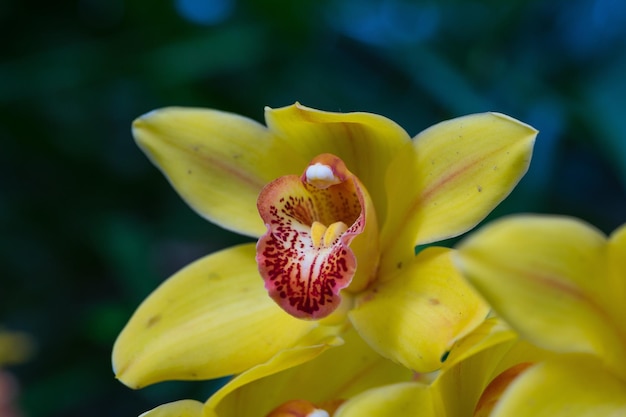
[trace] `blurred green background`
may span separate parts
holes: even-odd
[[[278,107],[298,102],[329,111],[359,110],[379,113],[396,121],[412,135],[439,121],[469,113],[491,110],[507,113],[540,129],[531,170],[513,194],[491,217],[513,212],[562,213],[581,217],[608,233],[626,220],[626,3],[619,0],[496,1],[310,0],[81,0],[71,1],[1,0],[0,13],[0,328],[29,332],[37,349],[27,363],[8,367],[21,384],[20,406],[27,417],[133,416],[164,402],[184,398],[205,399],[214,387],[212,383],[167,383],[134,392],[113,379],[109,356],[115,337],[140,301],[165,278],[189,262],[216,249],[246,240],[199,219],[179,198],[133,143],[129,128],[134,118],[155,108],[172,105],[212,107],[240,113],[262,122],[264,106]]]

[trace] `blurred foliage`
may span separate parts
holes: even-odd
[[[626,3],[616,0],[497,1],[323,0],[169,0],[83,0],[69,1],[5,0],[0,3],[0,185],[0,327],[30,333],[37,349],[28,363],[9,367],[21,384],[21,404],[27,417],[136,415],[158,404],[183,397],[205,399],[214,388],[213,383],[167,383],[134,392],[113,379],[109,356],[115,337],[139,302],[166,277],[190,261],[219,248],[246,241],[203,220],[189,210],[133,143],[129,127],[134,118],[154,108],[172,105],[213,107],[239,113],[262,121],[263,106],[278,107],[296,102],[330,111],[360,110],[379,113],[399,122],[412,135],[441,120],[470,113],[492,110],[507,113],[540,129],[532,169],[514,193],[492,216],[529,211],[576,215],[609,232],[626,220],[626,134],[622,126],[626,110]]]

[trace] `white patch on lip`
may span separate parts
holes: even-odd
[[[325,410],[317,409],[312,412],[308,414],[307,413],[307,417],[329,417],[329,414]]]
[[[329,166],[322,164],[318,162],[313,165],[311,165],[307,168],[306,173],[307,181],[325,181],[332,182],[336,181],[336,179],[331,168]]]

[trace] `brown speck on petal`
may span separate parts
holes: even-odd
[[[431,305],[439,305],[440,303],[439,299],[431,297],[432,298],[428,298],[430,299],[428,300]]]
[[[153,326],[161,320],[161,315],[157,315],[149,318],[146,325],[146,328],[149,328]]]

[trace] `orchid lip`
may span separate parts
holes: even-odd
[[[341,303],[340,291],[349,285],[356,271],[357,259],[349,245],[365,228],[364,189],[358,180],[346,167],[342,160],[331,154],[322,154],[315,158],[300,177],[293,175],[281,177],[270,183],[261,191],[257,205],[268,231],[260,239],[257,245],[257,263],[269,294],[283,309],[293,316],[306,319],[320,319],[332,313]]]

